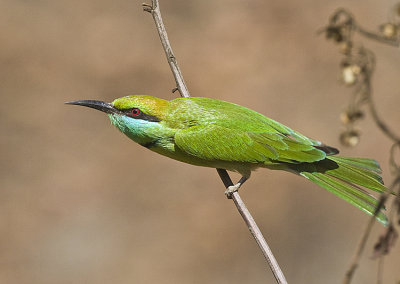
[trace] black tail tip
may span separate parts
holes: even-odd
[[[313,146],[316,148],[323,151],[328,155],[335,155],[339,153],[339,150],[333,147],[331,147],[323,144],[321,145]]]

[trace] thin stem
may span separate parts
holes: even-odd
[[[343,8],[339,8],[333,15],[330,20],[331,22],[336,23],[340,20],[342,19],[342,21],[341,21],[344,25],[351,26],[351,30],[350,32],[353,30],[366,37],[367,38],[386,44],[396,47],[400,47],[400,42],[398,38],[391,39],[384,36],[383,35],[372,32],[369,31],[360,26],[355,20],[353,15],[347,10]]]
[[[366,227],[347,271],[343,282],[345,284],[349,284],[351,281],[355,271],[357,268],[373,226],[376,220],[376,216],[383,207],[386,201],[392,192],[393,185],[386,189],[380,196],[379,202],[375,211],[375,213],[370,219]],[[373,120],[385,135],[391,139],[396,143],[400,143],[400,141],[396,134],[385,124],[378,114],[372,97],[372,91],[370,79],[370,74],[368,74],[364,82],[365,89],[367,100]],[[384,268],[380,266],[383,265],[383,257],[382,255],[379,260],[382,261],[379,265],[379,274]],[[393,147],[391,153],[391,158],[393,158]]]
[[[377,284],[381,284],[383,283],[383,279],[384,263],[384,256],[380,256],[378,260],[378,267],[377,280]]]
[[[182,97],[190,97],[190,94],[187,88],[176,59],[173,53],[172,48],[168,39],[167,33],[164,25],[162,19],[158,0],[152,0],[152,5],[146,4],[142,4],[144,11],[151,13],[152,15],[164,49],[167,59],[176,82],[176,87],[179,91]],[[277,283],[282,284],[286,284],[287,282],[281,270],[268,245],[252,216],[242,200],[238,192],[232,193],[232,198],[238,210],[256,241],[267,261],[276,279]],[[227,188],[233,184],[226,170],[221,169],[217,169],[217,171],[220,176],[222,181]]]
[[[364,231],[364,233],[359,243],[355,253],[347,271],[346,270],[345,277],[343,283],[344,284],[349,284],[351,281],[355,271],[357,268],[369,236],[373,226],[375,222],[375,216],[374,216],[372,217],[371,217]]]
[[[245,221],[247,226],[260,248],[272,271],[277,282],[278,283],[287,283],[284,275],[278,263],[268,245],[260,230],[255,221],[242,200],[238,192],[236,191],[231,196],[238,210],[242,217]],[[226,170],[222,169],[217,169],[217,171],[226,188],[233,185],[233,183],[229,175]]]
[[[376,216],[379,212],[383,206],[387,198],[390,193],[389,189],[382,193],[380,197],[379,203],[376,210],[374,215],[370,218],[365,229],[361,239],[353,256],[353,258],[345,274],[345,278],[344,279],[343,284],[349,284],[352,280],[354,274],[357,268],[358,268],[359,262],[364,251],[365,247],[373,226],[375,222]],[[368,102],[371,109],[375,110],[371,97],[371,88],[370,84],[369,79],[365,79],[365,85],[366,89],[365,91],[368,98]],[[380,121],[375,111],[374,119],[380,128],[385,132],[386,126],[383,130],[378,121]]]
[[[160,10],[158,0],[152,0],[152,5],[142,4],[144,11],[151,13],[153,17],[162,45],[166,55],[166,57],[172,72],[176,82],[176,87],[179,91],[182,97],[190,97],[190,94],[187,88],[181,72],[176,59],[172,50],[164,24],[162,19]]]
[[[400,143],[400,137],[397,136],[383,121],[378,114],[373,100],[372,95],[371,86],[369,80],[366,83],[369,101],[368,102],[370,110],[372,117],[376,124],[381,130],[384,134],[396,143]]]
[[[379,34],[374,33],[366,30],[358,25],[356,25],[356,29],[359,33],[368,38],[373,40],[378,41],[382,43],[390,45],[394,47],[398,47],[400,46],[400,42],[398,40],[394,39],[390,39],[383,36]]]

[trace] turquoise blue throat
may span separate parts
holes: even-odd
[[[120,131],[126,135],[131,139],[136,142],[143,145],[151,142],[159,138],[162,132],[163,126],[158,122],[146,121],[148,120],[134,119],[126,116],[115,114],[108,114],[109,117],[112,124],[117,127]]]

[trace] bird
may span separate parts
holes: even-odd
[[[202,97],[185,97],[167,100],[147,95],[132,95],[115,99],[111,103],[95,100],[81,100],[66,102],[66,104],[89,107],[106,113],[113,125],[133,141],[150,150],[175,160],[194,165],[226,170],[239,173],[241,177],[238,183],[229,187],[225,193],[229,196],[236,191],[250,178],[251,172],[259,168],[285,171],[304,177],[360,209],[370,215],[375,216],[378,221],[384,225],[388,225],[388,220],[379,201],[365,189],[381,193],[386,191],[381,175],[381,170],[377,161],[367,158],[340,157],[337,149],[305,136],[276,121],[246,107],[217,99]]]

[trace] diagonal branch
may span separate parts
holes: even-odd
[[[181,72],[176,59],[173,53],[168,37],[165,27],[163,23],[159,6],[158,0],[152,0],[152,5],[147,4],[143,3],[143,10],[152,14],[162,45],[166,55],[166,57],[172,72],[176,82],[176,87],[179,91],[182,97],[190,97],[190,94],[187,88]]]
[[[375,222],[376,217],[374,214],[369,220],[364,230],[364,232],[360,241],[356,249],[355,253],[351,262],[345,274],[345,277],[343,281],[343,284],[350,284],[352,280],[354,274],[359,265],[359,263],[363,253],[365,247],[369,236],[373,226]]]
[[[283,273],[279,266],[279,265],[274,256],[261,232],[255,221],[242,200],[238,192],[236,190],[231,196],[238,210],[245,222],[254,238],[259,246],[271,269],[278,284],[279,283],[287,283]],[[226,170],[222,169],[217,169],[217,171],[226,188],[233,185],[233,183]]]
[[[178,89],[182,97],[190,97],[190,95],[175,57],[168,39],[167,33],[164,25],[162,19],[158,0],[152,0],[152,4],[142,4],[143,10],[152,14],[165,53],[176,82],[176,89]],[[253,218],[241,198],[238,192],[233,192],[232,198],[238,210],[256,241],[268,263],[278,283],[286,284],[287,282],[281,270],[266,241]],[[222,169],[216,169],[226,188],[234,184],[232,182],[226,170]]]

